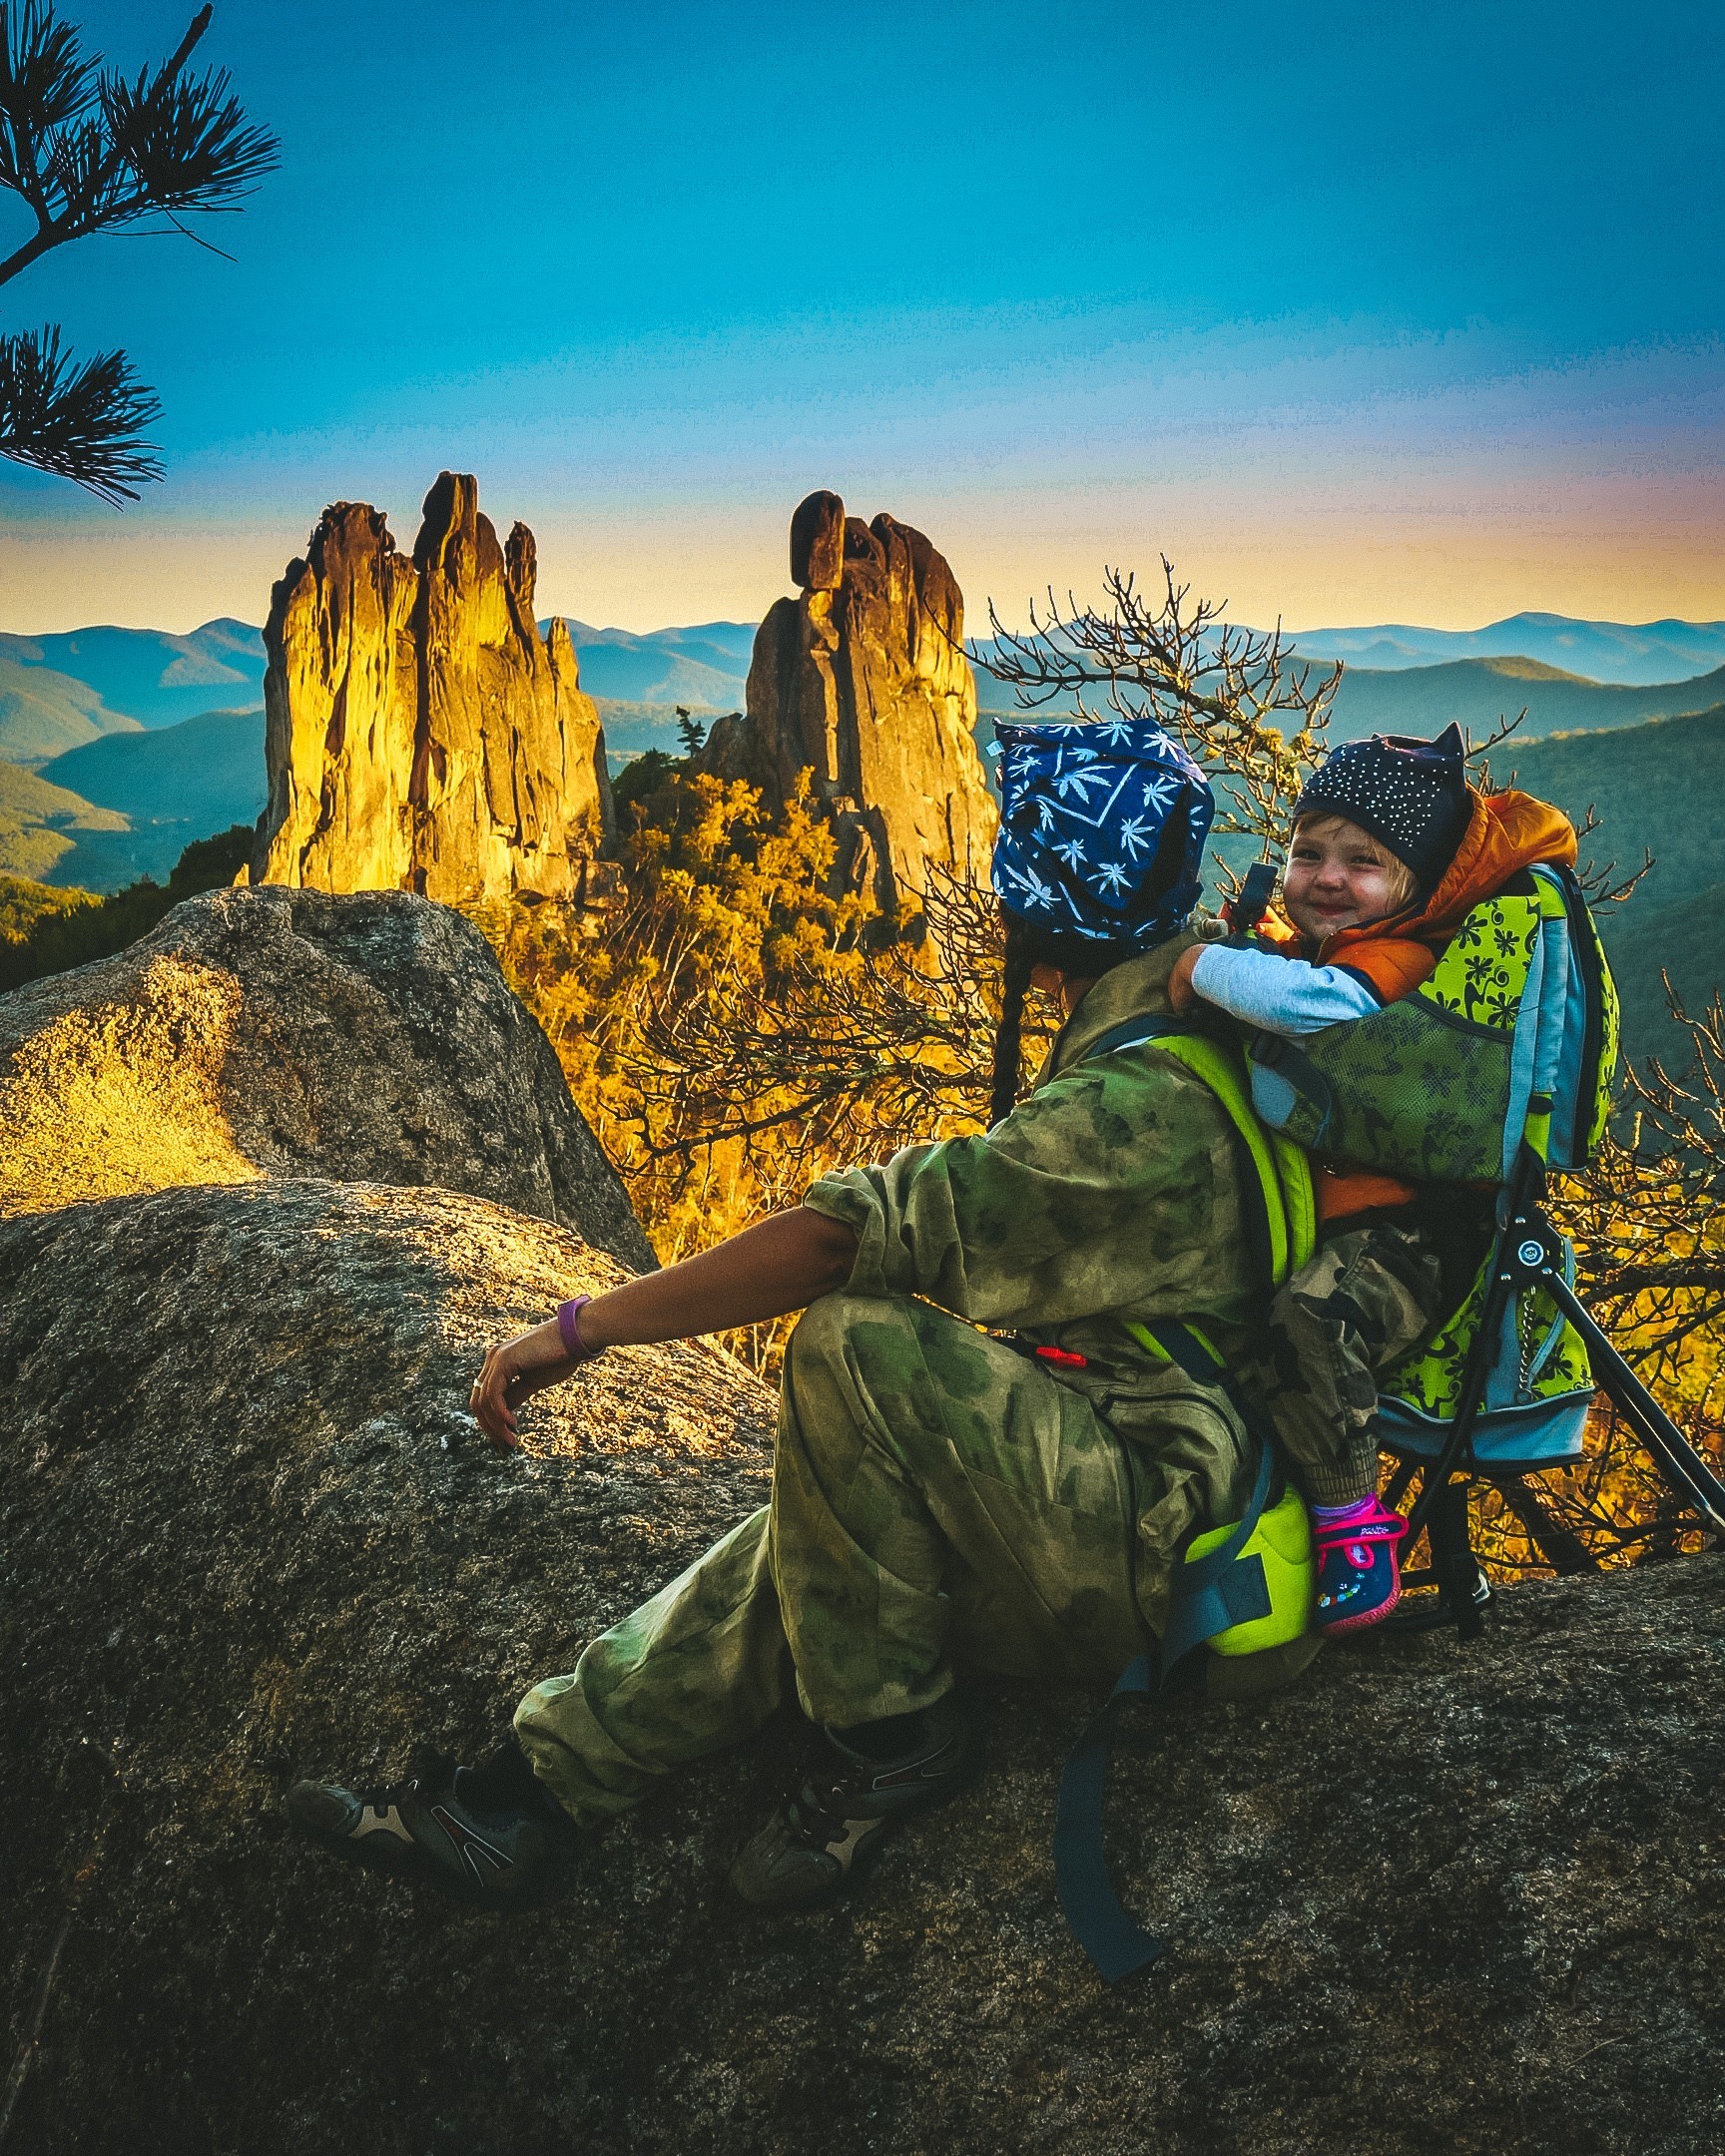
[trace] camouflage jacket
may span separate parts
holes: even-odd
[[[1166,983],[1174,960],[1194,939],[1184,934],[1101,977],[1063,1028],[1032,1093],[989,1135],[908,1147],[884,1164],[825,1175],[808,1194],[808,1205],[855,1228],[861,1243],[849,1284],[855,1293],[918,1295],[976,1324],[1083,1354],[1087,1366],[1053,1372],[1092,1396],[1118,1426],[1132,1423],[1129,1400],[1165,1394],[1168,1372],[1126,1334],[1125,1321],[1179,1320],[1200,1325],[1230,1360],[1243,1348],[1260,1303],[1247,1243],[1238,1139],[1213,1093],[1169,1055],[1147,1045],[1085,1064],[1084,1052],[1111,1029],[1140,1014],[1168,1014]]]

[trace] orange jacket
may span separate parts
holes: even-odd
[[[1345,966],[1363,975],[1385,1002],[1397,1000],[1419,987],[1435,970],[1438,957],[1470,908],[1499,890],[1516,873],[1537,863],[1573,864],[1577,855],[1576,833],[1562,810],[1514,790],[1485,798],[1470,789],[1473,812],[1450,865],[1430,895],[1388,919],[1338,931],[1314,948],[1295,937],[1289,948],[1319,964]],[[1325,1224],[1413,1200],[1414,1186],[1379,1172],[1313,1159],[1319,1220]]]

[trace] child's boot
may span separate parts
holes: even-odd
[[[1379,1623],[1394,1610],[1402,1594],[1398,1546],[1409,1530],[1406,1518],[1386,1507],[1375,1493],[1348,1507],[1313,1506],[1313,1533],[1318,1570],[1315,1627],[1320,1633],[1336,1636]]]

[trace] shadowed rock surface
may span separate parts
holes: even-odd
[[[268,798],[251,877],[335,891],[399,887],[449,901],[504,897],[520,890],[561,899],[582,897],[589,867],[615,834],[609,778],[596,706],[579,688],[576,656],[561,618],[542,641],[535,622],[536,551],[532,533],[517,522],[503,547],[478,505],[475,479],[443,472],[427,496],[411,562],[398,553],[383,516],[369,505],[338,503],[323,511],[306,550],[275,587],[265,630]]]
[[[482,1347],[615,1269],[555,1228],[447,1193],[284,1182],[173,1191],[0,1223],[0,1650],[7,1673],[8,1862],[0,1878],[2,2011],[15,2046],[76,1893],[12,2140],[32,2152],[1080,2152],[1284,2156],[1355,2147],[1389,2155],[1715,2156],[1725,2139],[1720,1774],[1725,1771],[1724,1570],[1716,1556],[1510,1592],[1483,1643],[1392,1639],[1325,1655],[1296,1691],[1266,1705],[1147,1716],[1121,1746],[1108,1829],[1118,1877],[1171,1951],[1146,1977],[1106,1992],[1060,1926],[1047,1857],[1056,1772],[1092,1701],[998,1697],[984,1781],[892,1847],[864,1896],[803,1922],[760,1920],[729,1900],[725,1865],[805,1753],[795,1727],[697,1769],[576,1863],[544,1911],[504,1926],[336,1867],[288,1837],[276,1808],[296,1773],[395,1771],[416,1736],[477,1747],[530,1679],[570,1666],[581,1643],[757,1502],[766,1486],[770,1402],[737,1366],[704,1348],[620,1350],[530,1408],[525,1455],[492,1454],[462,1411]],[[111,1749],[123,1781],[111,1791],[82,1738]]]
[[[0,995],[0,1214],[180,1184],[248,1182],[269,1175],[306,1175],[467,1191],[571,1228],[638,1271],[656,1264],[620,1181],[582,1118],[543,1030],[510,991],[483,935],[453,910],[401,892],[330,894],[273,886],[210,892],[179,905],[152,934],[110,958]]]
[[[704,769],[762,786],[771,799],[788,800],[806,768],[840,834],[839,877],[858,888],[869,886],[886,913],[913,911],[930,863],[985,874],[997,820],[973,738],[976,715],[975,683],[963,651],[963,601],[950,567],[922,534],[882,513],[869,524],[847,516],[839,495],[821,490],[800,504],[791,527],[791,568],[802,595],[775,603],[756,636],[744,718],[719,721],[697,763]]]

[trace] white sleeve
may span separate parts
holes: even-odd
[[[1242,1021],[1283,1037],[1295,1037],[1373,1014],[1382,1007],[1382,1000],[1363,976],[1348,967],[1316,965],[1261,950],[1212,943],[1204,947],[1192,974],[1192,985],[1203,998]]]

